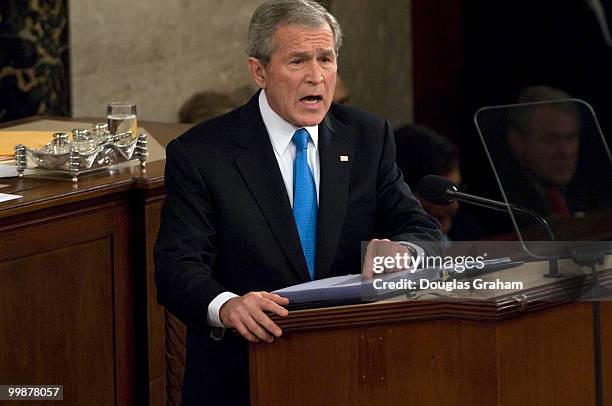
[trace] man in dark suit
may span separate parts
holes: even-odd
[[[360,272],[360,241],[370,241],[370,252],[383,254],[418,249],[419,241],[441,239],[438,224],[422,210],[396,167],[393,136],[388,123],[357,109],[331,104],[336,80],[336,60],[342,36],[338,22],[320,5],[309,1],[282,1],[260,5],[253,16],[249,30],[249,70],[260,91],[244,106],[193,128],[168,145],[166,167],[166,199],[155,253],[158,300],[188,326],[186,371],[183,392],[183,404],[249,404],[247,340],[271,342],[283,333],[265,312],[286,316],[287,299],[267,292],[313,279]],[[226,327],[239,333],[224,332]]]
[[[505,144],[502,140],[498,151],[492,155],[503,189],[509,202],[528,208],[549,219],[570,218],[579,205],[574,205],[572,201],[579,185],[575,182],[580,154],[581,120],[580,104],[572,100],[570,95],[559,89],[541,85],[528,87],[522,90],[517,97],[517,104],[498,109],[503,115],[506,127]],[[519,226],[533,224],[534,220],[528,217],[519,216],[516,220]],[[583,190],[576,195],[585,195]]]

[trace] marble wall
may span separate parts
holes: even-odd
[[[176,0],[172,1],[160,0],[133,1],[117,0],[72,0],[70,6],[73,116],[104,116],[107,102],[114,100],[130,100],[136,102],[140,119],[168,122],[177,122],[179,108],[194,93],[206,90],[228,90],[251,84],[246,67],[246,33],[250,16],[261,0]]]
[[[65,0],[1,0],[0,5],[0,121],[7,121],[33,115],[47,115],[68,116],[70,112],[70,105],[68,41],[68,15]]]
[[[73,116],[104,115],[107,101],[127,99],[136,101],[141,119],[175,122],[180,107],[194,93],[202,91],[226,91],[252,84],[247,72],[245,48],[247,27],[251,14],[261,0],[178,0],[170,1],[158,0],[136,1],[114,0],[71,0],[70,5]],[[323,1],[338,18],[345,31],[345,45],[341,52],[340,71],[351,91],[351,104],[388,118],[396,125],[412,120],[412,89],[410,11],[410,0],[387,0],[380,2],[361,0],[330,0]]]
[[[344,46],[340,53],[339,70],[351,92],[350,103],[387,119],[396,127],[413,121],[412,53],[411,8],[412,0],[386,0],[382,1],[358,0],[330,0],[330,10],[338,19],[343,29],[345,36]]]

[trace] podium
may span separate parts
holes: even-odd
[[[597,392],[601,394],[601,405],[612,404],[612,302],[602,301],[596,315],[593,302],[573,302],[561,299],[570,291],[585,288],[590,278],[571,281],[542,278],[541,263],[504,271],[525,280],[526,289],[497,295],[467,293],[461,297],[408,299],[404,296],[376,303],[290,312],[287,318],[275,318],[284,334],[272,344],[250,344],[251,402],[253,406],[300,405],[517,405],[596,405]],[[603,285],[612,286],[612,270],[608,262],[599,277]],[[561,268],[571,266],[562,261]],[[594,329],[597,322],[601,330]]]

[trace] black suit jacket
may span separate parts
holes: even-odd
[[[206,317],[208,304],[221,292],[230,291],[240,295],[257,290],[270,291],[310,280],[286,189],[258,105],[256,94],[246,105],[218,118],[199,124],[168,145],[165,177],[167,196],[155,250],[156,278],[159,302],[188,326],[187,361],[183,395],[185,403],[193,404],[214,398],[227,404],[232,395],[232,402],[248,402],[248,375],[246,342],[228,332],[221,341],[212,341]],[[389,123],[351,107],[333,105],[319,128],[320,179],[316,268],[316,278],[360,272],[360,243],[377,237],[412,241],[441,239],[437,221],[425,213],[405,183],[395,164],[395,148]],[[340,160],[341,155],[348,156],[348,161]],[[240,390],[231,390],[237,383]]]

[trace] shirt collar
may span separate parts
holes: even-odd
[[[279,156],[283,156],[289,145],[295,132],[300,128],[305,128],[308,132],[316,150],[318,147],[318,126],[297,127],[280,117],[269,105],[263,88],[258,99],[261,115],[275,151]]]

